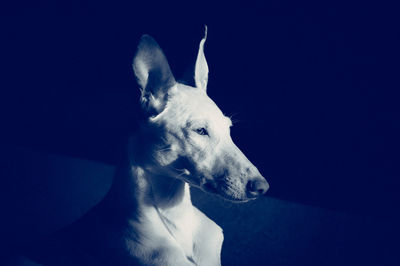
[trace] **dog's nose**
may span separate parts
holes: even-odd
[[[247,184],[247,189],[250,196],[255,198],[256,197],[263,195],[269,189],[269,185],[267,181],[263,178],[258,178],[250,180],[249,180]]]

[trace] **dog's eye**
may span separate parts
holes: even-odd
[[[200,135],[209,135],[207,130],[204,128],[199,128],[194,130],[196,131],[195,132]]]

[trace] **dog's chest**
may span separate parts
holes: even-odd
[[[217,265],[221,265],[220,256],[223,240],[224,239],[222,229],[214,222],[210,219],[203,213],[194,207],[195,216],[196,216],[199,222],[199,226],[195,235],[194,240],[194,244],[193,249],[195,260],[197,265],[207,265],[212,266]]]
[[[191,206],[191,211],[177,218],[175,213],[174,219],[170,220],[161,214],[164,226],[172,237],[181,248],[185,254],[186,258],[194,263],[194,265],[208,265],[206,266],[220,265],[220,255],[223,239],[222,229],[205,215],[193,206]]]
[[[160,212],[160,217],[165,227],[169,233],[172,237],[183,250],[186,256],[189,258],[193,257],[193,250],[196,231],[198,230],[199,222],[193,211],[194,210],[189,210],[183,213],[178,213],[174,210],[170,210],[166,212]]]

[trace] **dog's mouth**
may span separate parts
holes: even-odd
[[[214,194],[225,200],[237,203],[243,203],[253,199],[248,197],[242,198],[238,198],[233,196],[228,193],[224,192],[226,190],[222,189],[222,186],[219,186],[218,183],[212,180],[207,180],[200,185],[200,188],[204,191],[209,193]]]
[[[178,178],[186,182],[191,185],[199,188],[202,190],[211,194],[214,194],[225,200],[233,202],[238,203],[246,202],[254,199],[245,193],[245,188],[243,188],[243,192],[233,188],[228,185],[224,180],[227,174],[225,173],[219,176],[210,176],[198,175],[194,169],[189,168],[187,164],[183,164],[179,165],[175,165],[175,169],[181,169],[177,174]]]
[[[216,183],[212,182],[206,182],[200,187],[207,192],[215,194],[218,194],[217,186]]]

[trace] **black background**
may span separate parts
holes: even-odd
[[[177,3],[157,2],[136,3],[132,2],[71,1],[65,2],[44,1],[27,3],[17,2],[0,9],[1,49],[1,105],[3,141],[8,145],[100,161],[109,164],[117,164],[121,155],[121,144],[134,128],[139,94],[131,68],[131,63],[139,37],[145,33],[152,35],[164,50],[176,77],[191,78],[199,41],[204,33],[204,24],[209,28],[205,51],[210,70],[208,93],[225,113],[237,121],[232,130],[233,139],[267,179],[271,186],[268,196],[300,203],[392,220],[397,218],[400,180],[399,162],[400,156],[399,60],[400,34],[398,8],[393,4],[383,2],[327,1],[250,1],[213,2],[207,1]]]

